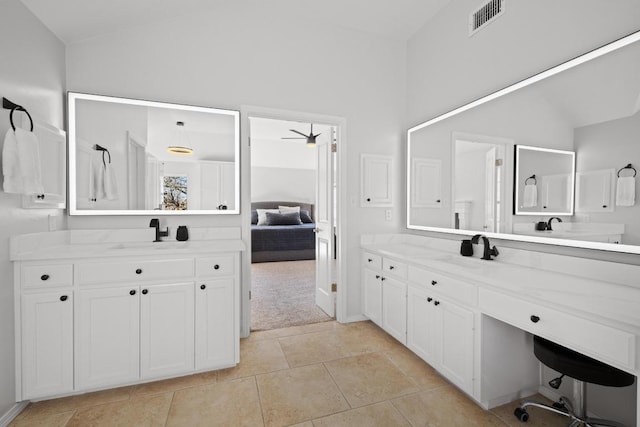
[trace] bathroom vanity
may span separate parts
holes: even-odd
[[[540,365],[533,353],[532,335],[540,336],[637,376],[640,371],[640,289],[637,282],[640,266],[626,265],[506,248],[501,248],[500,256],[491,261],[459,256],[460,241],[408,235],[370,235],[362,237],[362,281],[364,314],[433,367],[445,377],[485,408],[491,408],[539,391],[551,398],[558,398],[550,388],[542,387]],[[476,246],[476,254],[482,247]]]
[[[47,398],[125,385],[233,366],[239,362],[239,320],[240,254],[244,249],[238,228],[190,229],[191,240],[184,242],[170,241],[154,242],[154,230],[76,230],[18,236],[11,240],[11,259],[15,264],[16,401]]]

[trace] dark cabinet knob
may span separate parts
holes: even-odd
[[[431,283],[431,285],[435,286],[438,282],[436,280],[432,280]]]
[[[137,275],[138,273],[138,275],[142,273],[142,269],[139,268],[135,271]]]
[[[379,275],[374,276],[377,278],[375,279],[378,279],[382,276]]]
[[[607,205],[604,205],[601,207],[606,208],[607,208]]]
[[[530,318],[530,320],[534,323],[538,323],[540,319],[541,318],[535,315],[532,315]]]
[[[217,270],[221,267],[217,264],[216,264],[213,266],[214,270]]]
[[[48,280],[51,277],[47,274],[43,274],[41,277],[41,280],[44,281]]]
[[[372,200],[369,198],[367,198],[366,201],[369,202]]]
[[[370,258],[368,258],[368,262],[371,263],[373,260]]]
[[[441,303],[437,300],[435,302],[434,300],[434,305],[437,306]]]
[[[437,198],[436,203],[440,203],[441,201],[442,200],[438,199]]]
[[[385,277],[381,277],[382,282],[383,281],[387,279]]]
[[[430,302],[434,299],[432,297],[428,297],[427,300],[429,302]]]
[[[392,270],[396,267],[392,265],[388,268],[391,270]]]
[[[143,289],[142,292],[142,294],[146,295],[148,293],[148,289]]]
[[[130,290],[129,294],[132,296],[136,294],[136,290]]]
[[[69,298],[68,297],[67,295],[63,295],[60,297],[60,301],[64,302],[65,301]]]
[[[547,209],[547,206],[543,206],[544,209]]]
[[[40,194],[35,197],[40,200],[44,200],[45,199],[45,195],[44,194]]]
[[[203,283],[200,287],[201,291],[202,290],[206,289],[206,285],[204,284]]]

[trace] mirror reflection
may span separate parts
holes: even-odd
[[[640,124],[640,34],[635,34],[549,71],[410,129],[408,133],[407,228],[468,234],[482,232],[493,237],[636,253],[640,252],[640,208],[635,201],[635,165],[640,165],[640,146],[637,142]]]
[[[235,111],[76,93],[69,93],[68,106],[69,111],[70,197],[71,214],[82,215],[105,214],[237,214],[239,203],[239,113]]]

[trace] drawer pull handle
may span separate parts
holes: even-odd
[[[217,270],[221,267],[217,264],[215,264],[213,268],[216,270]]]
[[[530,320],[534,323],[538,323],[540,321],[540,317],[535,315],[532,315],[530,318]]]
[[[206,289],[206,285],[204,284],[203,283],[200,287],[201,291],[202,290]]]
[[[43,274],[41,277],[41,280],[44,281],[48,280],[51,277],[47,274]]]
[[[148,293],[148,289],[143,289],[142,292],[142,294],[146,295]]]
[[[437,306],[441,303],[437,300],[435,302],[434,300],[434,305]]]
[[[60,297],[60,301],[64,302],[65,301],[69,298],[68,297],[67,295],[63,295]]]
[[[432,280],[431,283],[431,285],[435,286],[438,282],[436,280]]]
[[[432,297],[428,297],[427,300],[429,302],[430,302],[434,299]]]
[[[136,290],[130,290],[129,294],[132,296],[134,296],[136,294]]]
[[[388,268],[391,270],[392,270],[396,267],[392,265]]]
[[[139,268],[135,271],[137,275],[138,273],[138,275],[142,273],[142,269]]]

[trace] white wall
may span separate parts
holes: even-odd
[[[252,195],[252,201],[294,201],[315,204],[316,178],[315,170],[290,168],[252,167],[251,181]]]
[[[252,1],[251,10],[243,10],[241,2],[229,2],[214,15],[179,19],[89,40],[67,47],[67,83],[69,90],[236,109],[248,105],[342,117],[347,121],[346,157],[348,186],[344,189],[349,199],[358,200],[359,184],[359,157],[362,152],[391,155],[397,160],[396,170],[400,170],[402,130],[404,126],[406,48],[403,43],[359,32],[295,19],[277,6]],[[344,230],[347,236],[346,256],[353,260],[358,259],[360,233],[394,231],[402,225],[398,207],[393,221],[384,221],[384,209],[350,206]],[[103,218],[71,217],[69,223],[70,228],[135,226],[146,226],[149,220],[137,217]],[[360,315],[360,270],[356,262],[348,262],[348,298],[347,317]],[[195,225],[239,225],[240,217],[163,218],[173,231],[178,224]],[[395,187],[395,206],[399,207],[402,198],[400,178]],[[243,167],[242,180],[247,183],[248,171]]]
[[[64,45],[51,33],[17,0],[0,0],[0,56],[2,63],[0,70],[0,95],[24,106],[34,118],[64,128],[63,102],[65,74]],[[64,218],[59,210],[21,209],[19,196],[0,192],[0,267],[0,416],[4,415],[15,403],[14,358],[14,317],[13,267],[9,260],[9,237],[26,233],[46,231],[48,227],[48,215],[58,215],[56,219],[57,227],[64,226]],[[9,127],[8,110],[0,110],[0,145]]]

